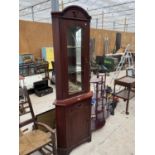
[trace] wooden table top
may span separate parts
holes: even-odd
[[[115,80],[121,82],[122,82],[130,84],[131,83],[135,83],[135,78],[128,76],[124,76],[126,77],[122,77],[118,79]]]

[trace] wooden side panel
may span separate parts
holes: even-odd
[[[66,148],[67,147],[66,138],[66,116],[65,107],[57,106],[56,107],[56,121],[57,135],[58,147],[62,148]]]

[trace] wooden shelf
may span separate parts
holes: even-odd
[[[95,76],[90,79],[90,83],[93,85],[94,91],[94,97],[96,100],[95,106],[92,106],[92,111],[94,112],[95,110],[95,114],[93,113],[92,112],[91,129],[92,131],[96,130],[104,126],[105,122],[104,111],[104,103],[105,87],[106,79],[105,74],[100,75],[99,77]],[[104,76],[105,78],[102,77]]]
[[[114,95],[120,98],[128,100],[128,90],[126,89],[124,90],[123,90],[119,92],[118,92]],[[130,94],[129,99],[133,98],[135,95],[136,94],[132,91],[130,91]]]
[[[82,47],[74,46],[69,46],[68,44],[67,48],[80,48]]]
[[[115,85],[118,85],[126,87],[134,87],[135,83],[135,78],[129,76],[125,76],[123,77],[122,77],[118,79],[115,80]]]

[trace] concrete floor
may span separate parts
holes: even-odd
[[[96,131],[92,132],[92,141],[88,143],[85,143],[74,149],[70,154],[71,155],[134,155],[135,149],[135,98],[134,98],[130,100],[129,107],[129,115],[126,115],[125,112],[126,102],[120,99],[120,100],[115,110],[115,115],[112,115],[107,118],[105,126],[100,129]],[[112,83],[111,85],[110,82],[113,73],[110,73],[110,76],[107,77],[107,83],[105,83],[112,86],[113,89]],[[125,75],[125,71],[124,71],[119,74],[119,78],[120,77]],[[40,155],[40,152],[35,152],[37,153],[33,153],[33,155]]]

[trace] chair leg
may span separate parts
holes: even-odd
[[[45,146],[39,150],[41,152],[41,154],[43,154],[43,155],[57,155],[56,145],[55,145],[55,142],[54,145],[53,144],[51,145],[51,143],[47,144],[48,146],[52,148],[50,149],[49,148]],[[46,153],[45,150],[47,151]],[[53,149],[51,150],[51,149]],[[47,152],[48,152],[48,153]]]
[[[57,151],[55,147],[53,147],[53,155],[57,155]]]
[[[53,151],[53,155],[57,155],[56,142],[55,136],[54,135],[52,141],[53,139],[53,146],[52,144]]]
[[[44,155],[48,155],[43,151],[42,147],[40,150],[39,148],[40,153]]]

